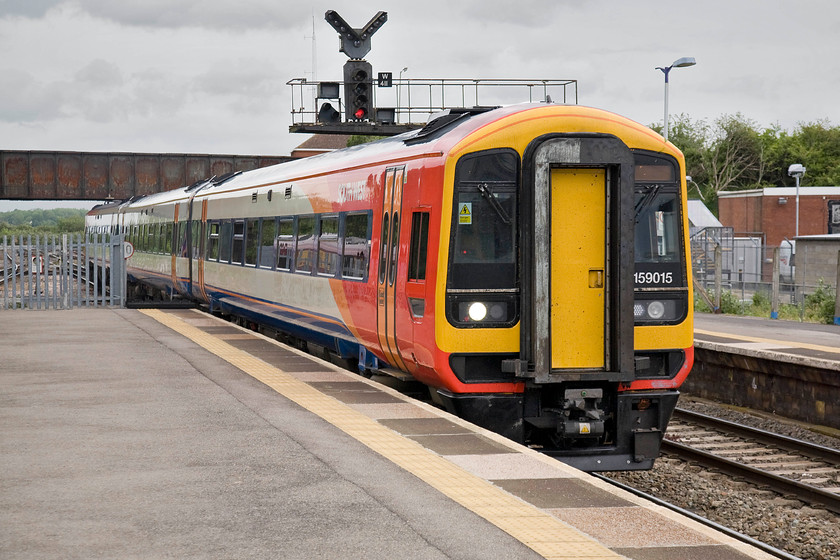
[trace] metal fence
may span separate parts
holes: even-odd
[[[786,241],[780,246],[767,246],[761,234],[733,234],[732,228],[705,228],[691,237],[692,266],[698,294],[708,300],[713,300],[709,307],[720,308],[720,294],[729,294],[730,300],[734,298],[742,306],[749,306],[760,299],[771,304],[770,316],[777,318],[779,305],[799,306],[803,318],[806,301],[816,295],[836,300],[835,318],[840,314],[840,295],[838,291],[838,278],[840,274],[840,239],[825,237],[801,238],[797,241]]]
[[[88,237],[64,234],[59,236],[49,236],[3,237],[0,247],[0,310],[15,309],[67,309],[79,307],[125,306],[126,280],[123,238],[119,236],[96,235]]]
[[[492,106],[526,102],[551,102],[567,104],[578,104],[577,79],[537,79],[531,80],[509,79],[397,79],[389,80],[385,86],[375,80],[371,81],[372,106],[380,110],[387,107],[392,123],[424,125],[431,114],[447,109],[484,106]],[[318,123],[319,109],[325,100],[335,103],[339,114],[344,115],[345,89],[353,85],[340,82],[310,81],[304,78],[295,78],[286,83],[291,87],[291,105],[292,125]],[[324,94],[326,85],[332,93]]]

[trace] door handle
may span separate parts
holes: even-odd
[[[589,288],[603,289],[604,285],[604,269],[589,269]]]

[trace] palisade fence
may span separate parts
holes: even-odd
[[[17,309],[67,309],[83,307],[125,306],[126,282],[123,236],[95,235],[88,236],[64,234],[52,236],[39,236],[3,237],[0,242],[0,310]]]
[[[800,320],[805,318],[806,303],[814,298],[831,299],[824,304],[834,309],[834,323],[840,325],[840,295],[837,288],[840,275],[840,239],[824,239],[813,242],[801,237],[798,245],[786,241],[780,246],[767,246],[761,234],[734,234],[731,227],[709,227],[691,235],[692,268],[697,295],[703,298],[712,310],[721,309],[720,295],[729,295],[730,302],[734,299],[742,309],[752,306],[754,302],[760,301],[766,304],[768,317],[778,318],[780,306],[797,306]]]

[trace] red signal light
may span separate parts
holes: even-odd
[[[357,119],[361,119],[365,118],[366,114],[366,110],[364,108],[360,108],[355,111],[354,116]]]

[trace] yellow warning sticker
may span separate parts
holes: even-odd
[[[589,434],[590,432],[590,424],[588,423],[581,423],[580,426],[580,434]]]
[[[459,225],[470,225],[472,222],[472,203],[465,202],[461,204],[460,202],[458,216],[459,214]]]

